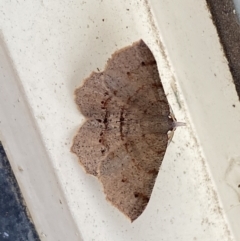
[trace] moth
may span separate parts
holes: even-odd
[[[86,120],[77,133],[73,140],[71,151],[76,154],[80,162],[87,173],[97,177],[102,184],[106,198],[109,201],[132,221],[138,218],[142,213],[148,204],[168,143],[168,133],[173,131],[177,125],[176,120],[171,113],[170,109],[159,75],[156,62],[154,57],[150,50],[143,40],[141,40],[127,47],[115,52],[109,60],[108,60],[104,71],[99,73],[93,72],[83,83],[83,85],[75,90],[75,101],[81,113],[85,116]]]

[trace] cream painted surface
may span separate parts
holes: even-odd
[[[31,215],[32,220],[36,226],[41,240],[81,240],[79,232],[73,219],[68,207],[67,202],[61,187],[58,182],[56,175],[56,171],[49,160],[49,155],[46,150],[38,131],[26,98],[23,94],[20,80],[7,53],[7,47],[1,40],[0,45],[0,139],[4,147],[14,172]]]
[[[227,65],[219,44],[217,36],[204,1],[185,0],[181,1],[150,1],[149,5],[144,1],[44,1],[33,1],[28,0],[15,2],[4,1],[0,2],[0,24],[2,32],[2,46],[8,54],[2,55],[1,63],[6,73],[0,78],[0,131],[11,162],[38,231],[42,236],[42,240],[96,240],[101,241],[140,240],[184,240],[209,240],[232,241],[232,235],[224,216],[236,221],[232,211],[228,209],[227,203],[236,204],[236,192],[229,186],[224,178],[231,157],[236,154],[238,146],[237,138],[239,115],[239,106]],[[130,44],[141,38],[148,44],[157,60],[161,78],[176,118],[187,123],[187,127],[182,127],[177,130],[165,156],[151,199],[144,213],[134,223],[130,223],[123,215],[106,201],[100,184],[92,177],[85,174],[74,155],[70,153],[71,141],[83,120],[74,103],[73,92],[92,71],[103,70],[106,61],[115,50]],[[63,212],[58,213],[59,197],[61,197]],[[150,15],[153,8],[154,18]],[[236,229],[232,228],[237,238]]]
[[[238,188],[238,193],[240,192],[239,183],[235,182],[234,189],[231,189],[226,178],[228,171],[232,164],[232,160],[237,160],[239,155],[240,145],[239,137],[240,131],[240,105],[227,62],[222,50],[214,25],[211,25],[211,18],[203,0],[196,7],[191,0],[187,0],[181,5],[174,4],[174,1],[158,1],[152,0],[152,8],[160,11],[154,11],[157,23],[162,35],[165,47],[168,53],[168,57],[185,101],[188,115],[196,134],[198,138],[198,142],[205,155],[205,161],[214,184],[223,209],[236,240],[240,240],[240,235],[239,222],[240,212],[239,197],[234,190]],[[233,179],[237,180],[237,172],[232,171]]]

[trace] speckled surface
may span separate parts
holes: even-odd
[[[55,234],[55,240],[79,240],[75,233],[80,233],[83,241],[119,241],[126,240],[151,241],[160,240],[164,241],[175,240],[190,241],[194,240],[215,241],[232,241],[231,233],[225,219],[224,210],[237,214],[237,208],[231,209],[232,205],[239,203],[236,194],[227,184],[224,177],[229,164],[227,159],[239,151],[239,141],[233,133],[240,133],[236,119],[239,107],[236,101],[235,92],[215,29],[204,1],[183,0],[180,5],[170,0],[164,1],[154,0],[148,1],[155,17],[153,17],[145,1],[96,1],[33,1],[27,0],[14,3],[6,0],[0,3],[0,21],[5,44],[10,54],[14,68],[4,62],[5,55],[1,61],[6,70],[0,82],[7,92],[0,91],[0,126],[9,151],[16,176],[23,187],[28,205],[42,239],[49,241]],[[187,123],[187,127],[179,128],[167,150],[149,205],[141,217],[132,223],[106,201],[101,187],[94,178],[84,172],[74,155],[70,153],[71,141],[84,118],[79,113],[74,102],[73,92],[93,70],[103,70],[105,63],[114,51],[130,44],[141,38],[146,42],[156,58],[164,88],[176,118]],[[232,215],[233,222],[237,224],[239,215]],[[77,230],[65,233],[70,229],[76,223]],[[72,218],[64,219],[69,213],[75,222],[70,224]],[[21,174],[18,169],[18,165],[24,170]],[[20,91],[16,90],[15,86],[21,86]],[[223,119],[223,112],[229,117]],[[226,204],[222,209],[221,200]],[[17,73],[18,79],[12,73]],[[234,104],[235,108],[228,108]],[[29,107],[26,112],[25,106]]]
[[[8,160],[2,145],[0,141],[0,191],[1,189],[0,198],[0,240],[13,241],[40,241],[40,240],[33,224],[28,217],[25,205],[23,204],[23,200],[17,183]]]

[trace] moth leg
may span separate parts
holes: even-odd
[[[177,122],[177,120],[170,105],[169,106],[170,111],[169,118],[173,118],[171,119],[175,122]]]
[[[172,140],[172,139],[174,135],[174,133],[176,129],[176,127],[174,127],[174,129],[172,131],[168,132],[168,146]]]
[[[178,122],[172,110],[171,106],[169,106],[170,110],[169,119],[170,117],[173,121],[173,128],[171,132],[174,132],[175,131],[177,127],[182,126],[186,126],[186,123],[182,122]],[[169,138],[172,138],[173,137],[173,133],[171,134],[170,132]]]

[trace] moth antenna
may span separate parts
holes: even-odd
[[[186,126],[186,123],[182,122],[178,122],[177,121],[173,122],[173,128],[176,129],[178,127],[182,126]]]

